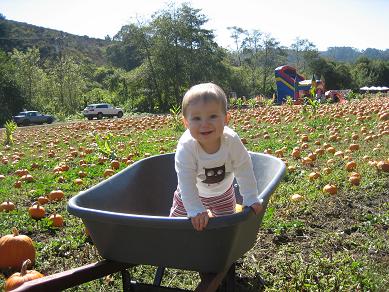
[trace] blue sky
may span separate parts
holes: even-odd
[[[203,14],[210,18],[206,28],[214,30],[218,44],[226,48],[231,48],[233,43],[227,27],[236,26],[249,30],[256,29],[264,33],[268,33],[279,41],[281,45],[288,46],[298,37],[313,42],[320,51],[332,46],[350,46],[358,49],[375,48],[383,50],[389,48],[389,0],[295,0],[291,1],[249,0],[227,1],[203,0],[182,1],[175,0],[177,6],[184,2],[190,3],[192,7],[201,9]],[[137,17],[143,19],[149,19],[153,13],[161,9],[166,8],[168,1],[164,0],[53,0],[0,0],[0,12],[9,19],[60,30],[70,33],[92,37],[103,38],[107,35],[114,36],[122,26],[131,22]]]

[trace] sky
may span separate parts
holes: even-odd
[[[289,47],[297,38],[309,40],[321,51],[334,46],[347,46],[362,50],[369,48],[374,48],[382,50],[389,49],[389,0],[281,0],[239,0],[235,1],[205,0],[169,1],[178,7],[185,2],[198,9],[209,19],[205,28],[214,30],[216,41],[219,45],[229,49],[234,49],[233,41],[228,27],[236,26],[248,31],[257,30],[269,34],[283,45]],[[124,25],[135,22],[136,18],[146,20],[150,20],[153,13],[166,8],[169,2],[164,0],[16,0],[0,0],[0,12],[8,19],[59,30],[76,35],[86,35],[90,37],[103,38],[107,35],[114,36],[120,29]]]

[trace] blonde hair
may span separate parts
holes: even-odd
[[[201,100],[201,101],[205,102],[214,101],[220,104],[224,113],[227,114],[227,97],[225,93],[222,88],[217,85],[213,83],[202,83],[197,85],[192,86],[186,93],[183,98],[182,103],[182,113],[184,117],[186,117],[186,113],[188,106],[197,102]]]

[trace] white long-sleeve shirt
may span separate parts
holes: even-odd
[[[179,140],[175,156],[175,167],[178,179],[178,188],[180,192],[183,203],[189,217],[193,217],[202,212],[206,211],[199,197],[208,197],[219,196],[228,190],[232,184],[235,176],[239,185],[239,189],[243,199],[243,205],[248,206],[260,201],[258,197],[257,183],[254,174],[251,159],[245,147],[242,143],[239,136],[229,127],[225,126],[220,148],[216,153],[210,154],[206,153],[195,139],[190,134],[189,130],[186,130]]]

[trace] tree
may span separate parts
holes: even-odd
[[[184,4],[177,9],[171,5],[166,9],[154,15],[150,24],[151,40],[151,45],[149,49],[158,83],[161,89],[161,97],[157,101],[157,107],[164,112],[174,104],[179,104],[184,92],[193,84],[205,81],[213,81],[217,82],[220,76],[223,75],[224,66],[222,65],[223,53],[214,40],[214,35],[212,31],[202,28],[208,20],[202,13],[200,9],[195,9],[187,4]]]
[[[251,73],[251,90],[253,94],[257,94],[258,90],[259,70],[260,64],[259,62],[261,46],[261,39],[262,33],[258,30],[252,30],[252,32],[246,31],[246,37],[244,40],[243,53],[245,64],[247,64],[250,69]]]
[[[306,39],[301,39],[297,37],[294,42],[295,43],[292,43],[291,47],[293,54],[293,62],[295,65],[296,70],[299,72],[305,72],[307,65],[306,59],[309,57],[313,50],[317,52],[316,46],[313,43]]]
[[[85,81],[82,74],[82,67],[75,61],[73,57],[65,55],[63,55],[59,58],[45,63],[48,68],[48,85],[51,90],[51,96],[50,103],[55,112],[65,115],[73,114],[79,111],[83,105],[82,96],[85,86]]]
[[[133,69],[140,65],[144,59],[145,56],[142,52],[142,48],[143,46],[140,37],[144,37],[140,27],[134,24],[132,24],[123,26],[119,32],[114,36],[112,40],[112,44],[107,47],[106,52],[107,58],[112,65],[122,68],[128,71]]]
[[[8,120],[17,112],[24,107],[25,102],[19,85],[17,81],[14,77],[15,73],[15,68],[12,62],[5,52],[0,50],[0,109],[1,107],[0,116],[0,125],[4,124]]]
[[[227,27],[227,29],[231,31],[231,38],[234,40],[235,46],[236,51],[235,52],[237,59],[237,65],[240,66],[241,66],[241,58],[240,53],[241,55],[241,50],[244,46],[244,35],[248,32],[239,27],[235,26],[232,27]]]
[[[270,34],[265,34],[262,43],[262,47],[263,49],[261,54],[262,76],[262,93],[268,95],[272,93],[272,86],[275,82],[274,79],[269,79],[269,77],[274,75],[274,70],[283,58],[285,54],[284,50],[279,46],[279,42],[274,39]]]
[[[38,94],[38,85],[42,76],[43,72],[39,67],[40,59],[40,54],[38,48],[28,48],[26,52],[24,52],[14,49],[11,56],[12,61],[15,63],[17,69],[15,73],[15,77],[18,81],[21,87],[22,93],[25,97],[26,107],[33,107],[35,98]]]
[[[389,61],[371,60],[366,57],[361,57],[357,59],[357,60],[351,71],[352,77],[358,87],[369,86],[386,85],[389,79]]]

